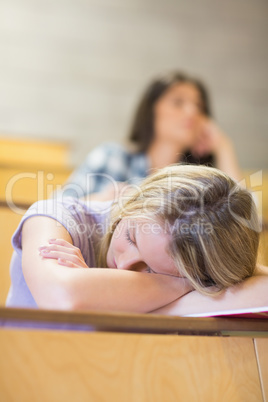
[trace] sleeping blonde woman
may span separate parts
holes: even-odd
[[[115,202],[87,202],[71,198],[57,199],[37,202],[27,211],[13,237],[14,252],[11,264],[11,275],[12,283],[7,300],[7,306],[73,310],[114,311],[144,313],[185,314],[218,309],[261,306],[267,304],[268,276],[256,266],[259,238],[259,224],[255,205],[249,192],[239,186],[228,176],[217,169],[198,166],[174,165],[162,169],[145,179],[141,185]]]

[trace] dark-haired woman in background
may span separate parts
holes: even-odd
[[[218,168],[231,176],[234,180],[240,180],[241,176],[233,146],[230,140],[217,126],[211,119],[211,113],[207,91],[200,81],[182,73],[176,72],[155,79],[146,90],[142,97],[135,114],[129,138],[135,149],[129,149],[117,143],[106,143],[99,146],[89,153],[84,163],[74,171],[61,191],[62,196],[83,197],[93,193],[100,193],[106,188],[108,198],[113,198],[115,182],[137,183],[143,178],[157,169],[175,163],[201,164]]]

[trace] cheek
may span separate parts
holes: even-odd
[[[114,256],[120,253],[120,251],[118,248],[118,239],[113,236],[115,235],[113,235],[109,246],[106,259],[106,262],[109,268],[114,267],[114,261],[113,263]]]
[[[154,117],[155,115],[155,120],[160,122],[163,121],[167,121],[167,119],[176,119],[182,115],[182,111],[179,107],[174,105],[172,101],[166,101],[156,106]]]
[[[117,248],[117,243],[118,241],[115,235],[113,235],[111,240],[109,248],[112,253],[114,253],[114,252]]]
[[[113,250],[116,250],[121,251],[122,248],[123,250],[124,244],[124,239],[125,241],[124,234],[124,225],[121,223],[119,223],[119,224],[116,228],[113,234],[110,245]]]
[[[174,130],[178,130],[181,119],[181,113],[175,110],[167,109],[162,109],[159,113],[155,114],[154,124],[154,128],[156,132],[156,133],[160,134],[162,133],[173,132]]]

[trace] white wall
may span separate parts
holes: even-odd
[[[0,0],[0,133],[17,137],[44,138],[50,140],[68,141],[73,147],[72,162],[77,163],[84,158],[88,150],[103,140],[122,140],[126,134],[133,109],[144,86],[152,76],[162,71],[177,68],[197,75],[204,79],[211,90],[215,115],[222,128],[233,138],[242,167],[257,169],[268,167],[268,82],[267,78],[268,64],[268,2],[264,0],[226,0],[218,3],[212,0],[95,0]]]

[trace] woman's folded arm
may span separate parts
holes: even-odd
[[[39,247],[47,243],[52,238],[61,238],[72,243],[71,237],[67,230],[54,219],[42,216],[34,216],[25,221],[22,232],[22,269],[27,284],[39,308],[56,309],[85,310],[100,310],[145,313],[163,306],[182,296],[191,290],[187,280],[160,274],[158,275],[125,270],[106,268],[70,268],[59,265],[55,259],[42,258],[39,254]]]
[[[204,313],[210,313],[220,311],[248,308],[263,307],[268,306],[268,275],[265,274],[265,268],[264,266],[261,273],[255,276],[248,278],[241,283],[233,286],[227,289],[217,296],[207,296],[195,291],[189,293],[177,300],[159,309],[150,312],[153,314],[176,315],[184,315]]]

